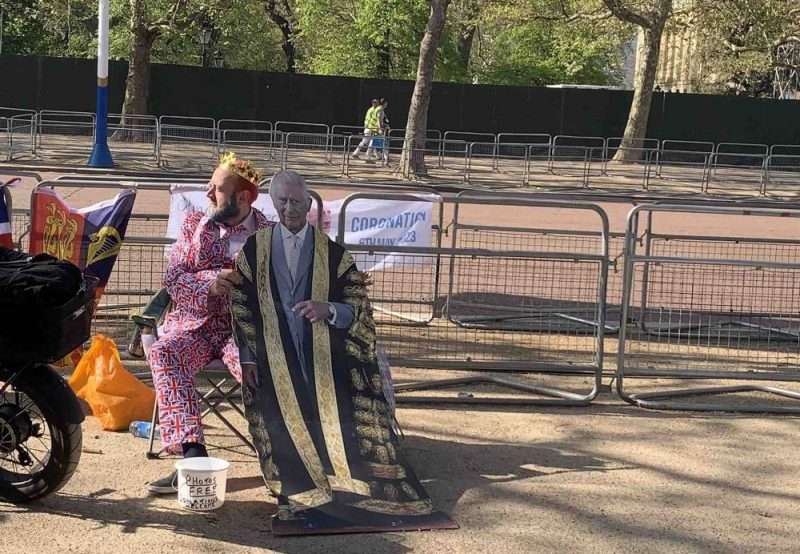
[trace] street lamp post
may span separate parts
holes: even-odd
[[[224,64],[224,56],[221,50],[216,50],[214,54],[213,61],[213,67],[218,68],[223,68]]]
[[[212,41],[213,35],[213,29],[207,20],[203,20],[201,26],[200,32],[201,52],[202,61],[201,62],[202,67],[209,67],[209,47]]]

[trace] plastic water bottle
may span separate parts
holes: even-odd
[[[132,421],[129,427],[129,431],[134,437],[143,438],[149,438],[152,426],[151,422],[143,421]],[[156,434],[158,431],[158,425],[155,426]]]

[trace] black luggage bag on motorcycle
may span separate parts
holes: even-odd
[[[0,498],[16,503],[29,502],[52,494],[67,483],[76,469],[81,455],[83,411],[77,398],[64,379],[46,363],[62,358],[89,338],[97,279],[86,277],[73,265],[48,256],[31,256],[0,247]]]
[[[0,361],[9,364],[29,363],[33,361],[52,362],[61,359],[89,338],[94,302],[94,296],[97,280],[89,275],[85,277],[77,267],[70,263],[47,255],[30,256],[23,253],[0,248]]]

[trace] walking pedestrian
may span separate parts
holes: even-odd
[[[367,159],[374,157],[374,148],[372,144],[372,140],[375,135],[379,133],[380,129],[380,112],[381,106],[378,99],[372,99],[370,108],[366,112],[364,120],[364,127],[363,138],[353,152],[352,157],[358,159],[363,148],[367,148]]]

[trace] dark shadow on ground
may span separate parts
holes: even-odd
[[[226,487],[226,491],[229,493],[237,492],[245,490],[252,490],[262,488],[265,486],[264,481],[261,477],[240,477],[238,478],[232,478],[227,480]]]
[[[600,472],[624,469],[616,464],[588,454],[571,452],[554,444],[531,446],[527,445],[498,443],[478,444],[455,441],[447,441],[421,436],[407,436],[403,443],[403,451],[417,471],[420,478],[439,509],[453,515],[458,501],[466,492],[476,488],[562,473],[583,472]]]
[[[96,523],[96,529],[112,526],[120,527],[123,533],[136,533],[147,528],[165,530],[181,535],[213,540],[235,545],[256,548],[266,548],[288,554],[301,554],[344,550],[349,539],[345,537],[299,538],[274,538],[271,533],[271,518],[277,507],[265,501],[248,501],[226,500],[225,504],[219,511],[206,513],[193,513],[176,509],[167,509],[154,504],[152,497],[114,499],[66,494],[57,494],[34,505],[22,506],[0,505],[0,519],[16,513],[28,512],[53,514],[68,519],[88,520]],[[359,551],[398,554],[408,553],[410,549],[396,542],[396,537],[380,535],[360,535],[359,540]]]
[[[344,537],[302,538],[276,538],[271,535],[271,518],[276,508],[264,493],[264,501],[241,501],[227,499],[224,506],[216,512],[196,513],[164,508],[162,502],[155,503],[152,497],[114,499],[108,497],[114,490],[102,489],[86,495],[58,494],[30,506],[0,506],[0,519],[14,513],[32,512],[48,513],[67,518],[94,521],[98,527],[117,526],[127,533],[135,533],[142,529],[161,529],[188,536],[205,538],[242,546],[269,548],[286,553],[320,552],[336,551],[338,546],[346,550],[348,538]],[[590,455],[565,452],[555,445],[533,446],[506,444],[472,444],[411,435],[404,442],[404,451],[424,481],[437,509],[452,515],[460,498],[474,488],[566,472],[605,471],[624,468],[610,466],[607,461]],[[359,535],[359,552],[404,553],[410,550],[397,542],[398,534]],[[230,492],[263,487],[261,477],[231,478],[229,484]],[[504,502],[501,494],[496,501]]]

